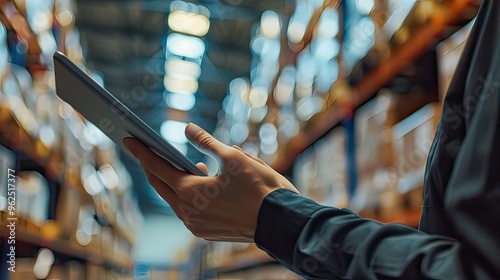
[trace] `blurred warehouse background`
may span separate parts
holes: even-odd
[[[0,279],[208,279],[300,279],[251,244],[215,243],[196,239],[152,188],[137,163],[120,150],[101,132],[55,95],[52,56],[57,49],[65,54],[194,162],[206,162],[212,175],[219,170],[216,161],[193,148],[184,136],[184,128],[190,122],[198,124],[228,145],[236,145],[261,158],[292,181],[304,195],[326,205],[350,208],[364,216],[386,222],[400,222],[416,228],[419,218],[425,160],[440,116],[441,105],[480,2],[473,0],[160,0],[0,0],[0,155],[0,200],[2,253],[8,254],[8,233],[3,231],[8,217],[18,217],[16,252],[18,274],[9,274],[5,263],[0,264]],[[12,216],[8,209],[8,167],[16,171],[17,207]]]

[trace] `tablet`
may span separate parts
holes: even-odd
[[[157,154],[172,164],[180,170],[202,176],[206,175],[193,163],[145,123],[128,108],[106,90],[102,87],[63,54],[57,51],[54,55],[55,78],[56,84],[56,94],[97,127],[121,148],[125,151],[130,154],[121,141],[127,137],[133,137],[139,140]]]

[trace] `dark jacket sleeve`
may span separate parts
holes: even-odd
[[[476,260],[468,258],[459,242],[450,238],[429,235],[400,224],[384,224],[368,219],[363,219],[348,210],[322,206],[309,199],[288,190],[282,189],[273,192],[266,197],[260,209],[255,239],[257,245],[288,268],[309,279],[466,279],[464,268],[477,265]]]

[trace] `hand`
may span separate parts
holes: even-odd
[[[236,146],[230,147],[223,144],[197,126],[190,123],[186,129],[186,137],[201,150],[216,156],[220,159],[222,166],[220,174],[212,177],[202,177],[180,171],[133,138],[124,139],[124,144],[141,163],[145,171],[149,181],[161,197],[170,204],[174,211],[192,233],[196,236],[212,241],[253,242],[259,209],[264,198],[270,193],[281,188],[285,188],[298,192],[291,183],[261,160],[248,154]],[[196,165],[207,174],[207,169],[204,164],[200,163]]]

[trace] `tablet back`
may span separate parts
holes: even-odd
[[[126,152],[127,150],[123,145],[122,140],[127,137],[134,137],[142,142],[152,150],[181,170],[189,172],[198,175],[206,175],[194,165],[194,164],[139,118],[118,100],[98,84],[89,76],[74,64],[65,56],[61,52],[56,52],[54,59],[56,82],[56,91],[58,96],[70,105],[98,128]]]

